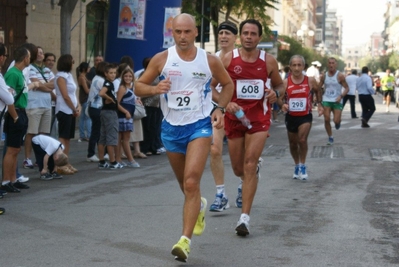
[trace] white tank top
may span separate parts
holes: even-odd
[[[167,94],[161,95],[160,101],[161,107],[165,120],[172,125],[184,125],[193,123],[205,118],[209,117],[213,108],[212,99],[212,93],[210,85],[212,78],[212,74],[210,70],[207,58],[207,54],[205,50],[197,48],[197,54],[194,60],[188,62],[181,59],[176,51],[176,47],[174,46],[168,48],[168,56],[160,78],[162,80],[170,76],[171,85],[171,89]]]
[[[329,76],[327,71],[324,83],[325,87],[325,91],[323,95],[322,101],[327,102],[335,102],[338,96],[341,95],[342,89],[342,87],[337,78],[339,71],[335,71],[337,72],[332,76]]]

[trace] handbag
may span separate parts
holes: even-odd
[[[135,105],[135,109],[133,117],[134,120],[138,120],[143,118],[147,116],[146,113],[145,107],[143,105],[139,104],[136,103]]]

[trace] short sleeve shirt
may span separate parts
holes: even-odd
[[[25,80],[21,70],[20,70],[14,66],[14,67],[8,70],[4,77],[6,84],[10,87],[15,90],[16,94],[17,97],[22,90],[22,93],[18,100],[14,103],[15,107],[18,108],[25,108],[27,107],[28,97],[28,88]]]
[[[32,143],[33,143],[40,146],[49,156],[53,155],[61,146],[62,151],[64,148],[64,146],[57,140],[49,136],[39,134],[39,135],[36,136],[32,138]]]
[[[107,88],[107,90],[106,94],[113,99],[115,103],[106,103],[105,99],[103,99],[103,105],[102,109],[105,110],[117,110],[117,106],[116,102],[117,102],[114,88],[114,84],[111,82],[107,80],[105,80],[103,86]]]

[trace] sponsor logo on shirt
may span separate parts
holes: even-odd
[[[306,88],[300,88],[302,89],[293,90],[291,93],[291,94],[295,94],[306,93]]]
[[[175,70],[170,70],[168,73],[169,78],[171,76],[182,76],[182,75],[181,71]]]
[[[183,90],[181,91],[170,91],[170,94],[173,95],[181,95],[179,94],[183,95],[188,96],[192,94],[193,92],[194,91]]]
[[[194,79],[202,79],[206,78],[206,74],[204,73],[197,72],[193,72],[192,74]]]
[[[242,71],[242,67],[238,65],[234,67],[234,71],[236,74],[240,74]]]

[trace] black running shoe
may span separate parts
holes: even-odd
[[[0,189],[5,191],[7,192],[14,193],[18,193],[21,191],[18,188],[14,187],[11,183],[7,183],[7,184],[1,186]]]
[[[1,215],[5,213],[5,209],[0,207],[0,215]]]
[[[20,182],[20,181],[17,180],[16,182],[12,184],[13,186],[14,187],[18,189],[27,189],[31,188],[29,186],[25,184]]]

